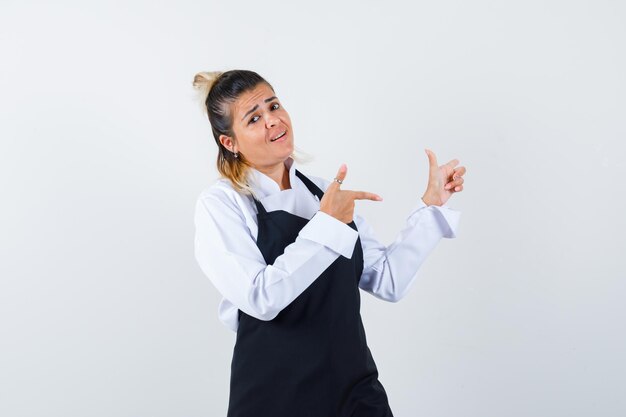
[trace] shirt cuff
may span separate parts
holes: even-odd
[[[457,237],[458,231],[458,227],[461,215],[461,211],[449,208],[445,205],[441,206],[431,206],[439,213],[439,224],[443,232],[443,238],[453,238]]]
[[[415,205],[407,219],[409,221],[414,224],[419,215],[415,215],[422,209],[433,210],[437,213],[437,222],[444,238],[453,238],[457,237],[459,224],[461,215],[461,211],[450,208],[445,204],[441,206],[433,205],[426,205],[422,199],[420,198],[418,203]]]
[[[299,233],[300,237],[316,242],[325,246],[349,259],[352,257],[358,236],[358,232],[346,224],[332,216],[320,210],[319,209]]]

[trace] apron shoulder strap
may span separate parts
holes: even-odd
[[[306,176],[296,169],[295,174],[300,178],[311,193],[317,196],[320,201],[321,201],[324,194],[322,190],[314,183],[308,178]]]
[[[257,214],[266,214],[266,211],[263,205],[252,195],[253,200],[257,208]]]
[[[302,173],[296,169],[295,174],[300,178],[311,193],[317,196],[320,202],[324,194],[322,190],[314,183]],[[260,213],[266,214],[266,211],[263,205],[253,195],[252,197],[257,208],[257,212]]]

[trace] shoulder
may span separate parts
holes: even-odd
[[[303,174],[317,186],[324,192],[325,192],[328,187],[331,183],[331,181],[330,181],[325,178],[318,176],[309,174],[305,172],[301,172],[303,171],[299,169],[297,170],[299,171]]]
[[[225,199],[234,197],[235,191],[230,183],[227,179],[223,178],[218,178],[211,184],[202,189],[198,196],[198,200],[214,198]]]
[[[245,196],[235,190],[229,180],[224,178],[218,178],[211,184],[202,189],[198,195],[196,203],[196,210],[202,209],[211,211],[218,210],[235,211],[242,215],[243,207],[247,204],[244,202]]]

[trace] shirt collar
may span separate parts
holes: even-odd
[[[265,174],[254,168],[250,167],[249,170],[249,184],[258,196],[258,198],[263,198],[268,196],[285,190],[281,190],[277,182]],[[297,181],[295,171],[297,167],[296,161],[291,156],[286,159],[284,163],[289,172],[290,184],[292,190],[296,185]]]

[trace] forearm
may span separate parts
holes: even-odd
[[[419,205],[407,219],[406,223],[392,244],[386,247],[379,243],[374,237],[371,229],[362,219],[364,234],[361,241],[367,244],[365,259],[365,266],[360,283],[360,287],[378,298],[388,301],[395,302],[404,297],[410,288],[423,262],[442,238],[455,238],[461,212],[445,207]]]

